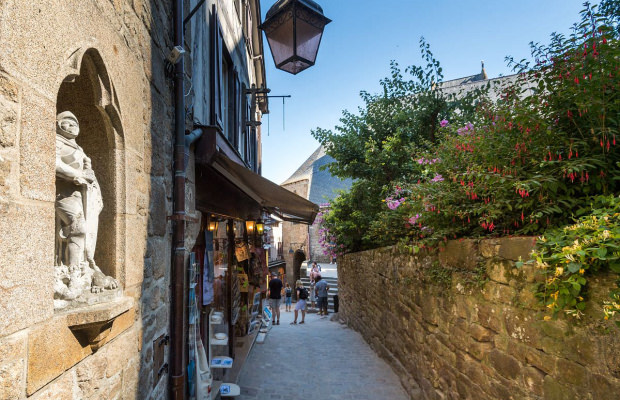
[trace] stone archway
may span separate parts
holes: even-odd
[[[73,73],[66,76],[58,90],[56,109],[57,113],[71,111],[79,121],[80,133],[76,141],[92,162],[92,168],[99,183],[104,207],[99,215],[99,224],[94,258],[103,273],[124,282],[124,268],[121,264],[123,259],[120,231],[124,223],[121,217],[124,212],[125,197],[124,138],[119,102],[112,82],[100,53],[94,48],[79,50],[71,57],[79,68],[79,74]]]

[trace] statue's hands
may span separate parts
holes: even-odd
[[[81,177],[75,177],[73,180],[74,183],[78,185],[82,185],[83,186],[88,185],[88,181]]]
[[[81,175],[74,178],[73,180],[75,184],[82,185],[87,185],[93,182],[95,179],[94,171],[90,170],[91,169],[87,169],[82,171]]]

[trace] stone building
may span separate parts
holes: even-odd
[[[159,0],[67,0],[60,2],[0,1],[0,166],[0,399],[179,399],[187,396],[187,363],[191,356],[185,338],[190,328],[187,315],[188,284],[186,274],[189,256],[208,221],[226,220],[229,226],[242,226],[245,219],[257,219],[274,207],[310,220],[316,212],[305,200],[289,197],[284,205],[245,185],[249,180],[270,188],[260,175],[260,117],[268,111],[266,98],[259,96],[266,85],[258,0],[163,1]],[[186,52],[175,66],[171,48],[181,44]],[[229,323],[231,295],[225,301]],[[232,354],[234,335],[231,331],[228,346]],[[242,234],[226,236],[236,244]],[[210,345],[206,330],[202,331],[205,346]]]
[[[332,176],[330,171],[321,167],[335,161],[332,157],[326,154],[324,147],[320,146],[281,186],[286,189],[307,199],[318,206],[327,203],[337,195],[339,191],[349,189],[352,181],[348,179],[343,180],[339,178]],[[289,281],[292,285],[299,275],[299,268],[302,262],[306,259],[319,262],[328,263],[332,261],[329,256],[325,255],[319,241],[318,225],[314,224],[309,225],[290,221],[282,223],[284,258],[286,262],[287,276],[290,277]]]

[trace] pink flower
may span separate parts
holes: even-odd
[[[415,225],[417,221],[421,216],[420,214],[416,214],[408,219],[409,224],[413,226]]]
[[[435,182],[439,182],[444,181],[444,179],[441,174],[436,174],[434,178],[430,181]]]
[[[405,200],[404,198],[396,199],[390,196],[391,197],[386,198],[385,200],[387,205],[390,210],[394,210],[398,208]]]
[[[440,126],[443,127],[447,126],[449,123],[448,121],[444,119],[445,120],[441,120],[440,122]]]

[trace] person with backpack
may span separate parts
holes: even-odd
[[[300,324],[305,324],[306,304],[307,300],[309,296],[308,290],[302,284],[301,280],[296,280],[297,301],[296,306],[294,312],[294,321],[290,324],[297,324],[299,310],[301,310],[302,318]]]
[[[292,289],[287,281],[285,289],[285,309],[286,313],[291,311],[292,301]]]

